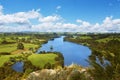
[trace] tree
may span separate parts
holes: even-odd
[[[49,62],[45,64],[44,67],[46,69],[51,69],[51,64]]]
[[[23,51],[24,47],[23,43],[18,43],[17,48],[18,49],[22,49]]]
[[[93,51],[91,55],[91,56],[95,58],[92,58],[90,56],[89,61],[90,63],[93,67],[93,69],[90,69],[91,76],[95,77],[94,78],[94,80],[120,80],[120,47],[119,49],[120,45],[120,41],[118,40],[111,40],[109,41],[106,43],[105,42],[105,46],[101,49],[99,51],[101,50],[102,51],[101,53],[100,51],[98,55],[98,52],[98,51]],[[103,50],[105,51],[103,53],[102,49]]]
[[[8,42],[4,39],[1,43],[3,44],[7,44]]]

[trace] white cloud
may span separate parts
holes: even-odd
[[[38,11],[36,10],[37,11],[33,10],[32,11],[24,12],[20,12],[12,14],[0,15],[0,24],[7,24],[12,23],[23,24],[27,24],[28,23],[29,24],[30,23],[29,19],[32,19],[40,17],[40,15]]]
[[[78,19],[77,18],[76,22],[79,23],[83,26],[90,26],[90,23],[89,22]]]
[[[78,19],[75,21],[78,23],[82,23],[82,20]]]
[[[13,16],[21,18],[29,19],[38,18],[40,16],[41,16],[39,12],[39,8],[38,10],[33,10],[26,12],[20,12],[13,14]]]
[[[19,12],[12,14],[4,14],[3,12],[3,8],[4,7],[0,6],[0,32],[14,32],[27,31],[31,31],[48,32],[120,32],[120,19],[113,19],[113,17],[107,17],[102,21],[104,22],[100,24],[100,23],[91,24],[90,22],[79,19],[76,20],[77,24],[73,23],[69,23],[68,21],[68,23],[64,22],[64,19],[59,15],[54,15],[44,16],[41,14],[39,9],[37,10],[33,10],[25,12]],[[31,20],[31,19],[35,19],[39,22],[37,24],[33,24]]]
[[[54,15],[56,16],[52,16],[42,17],[38,20],[41,22],[53,22],[57,21],[61,19],[60,16]]]
[[[57,6],[56,8],[57,10],[61,9],[61,6]]]
[[[120,19],[113,19],[113,17],[111,16],[109,17],[107,17],[104,19],[102,24],[97,23],[95,24],[91,24],[88,22],[77,19],[76,22],[80,23],[81,30],[79,31],[88,32],[120,32]]]
[[[29,26],[20,25],[22,26],[19,25],[19,26],[12,27],[14,26],[1,25],[0,28],[0,32],[17,32],[26,31],[30,31],[30,30]]]
[[[115,19],[114,21],[113,19],[113,24],[119,24],[120,26],[120,19]]]

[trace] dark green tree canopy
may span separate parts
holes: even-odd
[[[18,42],[17,49],[22,49],[23,51],[24,47],[23,43],[20,42],[19,44]]]

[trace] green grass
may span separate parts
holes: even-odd
[[[109,41],[113,39],[113,38],[109,37],[105,38],[96,40],[98,42],[104,42],[104,43]],[[120,42],[120,38],[114,38],[114,39],[118,39]]]
[[[24,47],[28,49],[32,47],[33,48],[38,47],[38,45],[29,43],[24,43]]]
[[[17,44],[0,44],[0,54],[2,52],[6,52],[11,53],[13,51],[17,50]],[[28,43],[24,43],[25,50],[26,49],[28,49],[32,47],[33,48],[37,47],[39,46],[34,44]]]
[[[18,37],[17,35],[18,39],[26,38],[24,39],[30,38],[30,36],[20,36]]]
[[[6,41],[11,42],[16,42],[16,40],[13,40],[9,38],[6,38]]]
[[[15,51],[17,47],[16,46],[18,45],[14,44],[1,44],[0,47],[0,52],[10,52]]]
[[[57,55],[55,54],[33,54],[29,56],[28,59],[29,60],[31,61],[33,65],[38,67],[43,68],[45,64],[49,62],[49,63],[54,64],[55,63],[55,59],[54,61],[55,57],[57,57]],[[1,55],[0,58],[0,67],[3,66],[4,63],[9,61],[9,58],[12,57],[22,56],[22,54],[16,54],[14,55]]]
[[[0,58],[0,67],[3,66],[4,63],[9,61],[9,58],[12,57],[20,56],[20,54],[16,54],[18,55],[1,55]]]
[[[45,64],[49,62],[49,63],[54,64],[55,63],[55,59],[54,61],[55,57],[57,57],[57,55],[55,54],[32,54],[32,55],[28,57],[28,61],[29,59],[32,63],[34,65],[38,67],[39,67],[43,68]]]
[[[0,37],[0,45],[2,41],[2,40]]]
[[[81,36],[78,38],[83,39],[93,39],[89,36]]]
[[[8,42],[16,42],[16,40],[12,40],[12,39],[8,37],[4,39],[2,38],[0,38],[0,43],[4,40],[6,40]]]

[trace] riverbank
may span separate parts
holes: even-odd
[[[80,80],[119,80],[120,78],[120,47],[120,35],[118,34],[97,34],[77,35],[73,34],[75,35],[66,36],[65,40],[71,41],[74,43],[70,43],[62,39],[57,38],[53,40],[48,41],[48,43],[49,44],[55,44],[51,46],[53,46],[53,49],[52,52],[49,53],[48,54],[46,50],[45,52],[41,54],[29,53],[31,54],[24,52],[25,53],[13,54],[2,54],[0,57],[1,61],[8,60],[4,62],[6,63],[2,63],[2,65],[0,68],[0,79],[3,80],[17,80],[18,78],[21,80],[33,80],[33,78],[37,80],[44,80],[42,79],[51,80],[49,79],[56,80]],[[86,61],[88,61],[90,65],[90,67],[83,67],[79,65],[75,64],[64,66],[64,61],[67,57],[69,62],[70,59],[71,60],[77,59],[77,61],[82,62],[81,59],[81,57],[87,56],[83,53],[85,53],[87,47],[83,46],[80,46],[81,43],[87,43],[92,51],[91,50],[91,55],[88,54],[87,58],[90,58]],[[24,61],[24,68],[23,73],[17,72],[15,72],[12,68],[11,70],[11,65],[17,61]],[[67,52],[66,56],[63,60],[63,57],[60,58],[61,55],[59,54],[55,54],[54,50],[60,50],[64,51],[68,50],[70,52]],[[49,46],[45,46],[45,49],[49,51],[50,51],[50,47],[51,45],[47,45]],[[80,47],[83,52],[76,50],[77,49],[78,49],[81,50],[79,49]],[[37,38],[41,39],[39,35],[37,35]],[[33,38],[33,41],[36,42],[35,38]],[[79,54],[75,54],[75,51],[79,52],[77,53]],[[6,56],[11,56],[9,57],[4,57]],[[42,45],[46,45],[47,43],[45,44]],[[56,47],[54,47],[54,46],[58,46]],[[64,56],[66,55],[64,54],[63,54]],[[78,44],[73,44],[76,43]],[[78,57],[80,58],[75,58]],[[81,37],[82,35],[82,39]]]
[[[88,68],[84,68],[76,64],[72,64],[68,66],[63,67],[65,68],[59,68],[61,67],[54,69],[44,69],[30,73],[29,76],[24,80],[92,80],[92,77],[90,77],[90,74],[86,71],[90,70]]]
[[[54,52],[55,51],[62,53],[64,57],[64,61],[65,65],[71,65],[73,63],[86,67],[90,66],[89,65],[87,61],[85,61],[89,58],[88,57],[91,53],[91,51],[88,47],[81,45],[66,41],[64,41],[64,36],[60,36],[62,37],[54,38],[54,40],[50,41],[52,40],[48,41],[49,42],[42,45],[42,47],[38,50],[38,54],[39,52],[52,51]],[[52,50],[51,48],[52,45]]]
[[[120,35],[116,33],[117,34],[90,34],[75,36],[76,35],[70,36],[65,38],[65,40],[77,43],[78,44],[83,44],[83,43],[88,45],[92,51],[91,55],[89,57],[89,62],[92,67],[91,69],[90,67],[90,72],[88,72],[92,75],[90,76],[94,76],[94,80],[119,80],[120,78],[120,71],[119,73],[120,67],[120,47],[119,49],[120,45]]]
[[[43,69],[44,68],[53,68],[59,66],[63,66],[64,63],[62,63],[64,59],[60,58],[59,59],[59,55],[53,52],[49,53],[45,52],[47,53],[41,54],[35,54],[38,49],[39,48],[40,48],[42,44],[46,43],[46,42],[56,36],[52,35],[46,34],[31,34],[15,33],[9,33],[11,34],[3,33],[5,34],[0,34],[0,62],[1,60],[0,65],[0,80],[16,80],[16,78],[17,78],[21,79],[26,77],[29,73],[34,71]],[[21,62],[21,60],[24,64],[25,65],[21,67],[23,67],[23,71],[19,72],[17,72],[11,68],[13,64],[15,64],[17,62]]]
[[[6,55],[5,57],[5,55],[1,57],[0,56],[0,61],[1,59],[6,60],[6,59],[9,60],[5,62],[0,68],[0,75],[1,73],[0,78],[0,80],[11,80],[15,79],[16,80],[16,78],[19,78],[20,80],[27,77],[30,73],[38,70],[45,69],[50,69],[57,68],[59,65],[62,69],[62,66],[64,66],[64,59],[58,55],[61,53],[57,53],[51,52],[52,53],[37,54],[22,54],[11,56],[13,55],[8,56]],[[12,65],[18,62],[21,62],[25,64],[22,66],[18,68],[18,67],[15,68],[15,66],[13,70],[12,68]],[[16,69],[21,69],[21,67],[23,68],[23,71],[17,70]],[[19,71],[21,72],[16,72]]]

